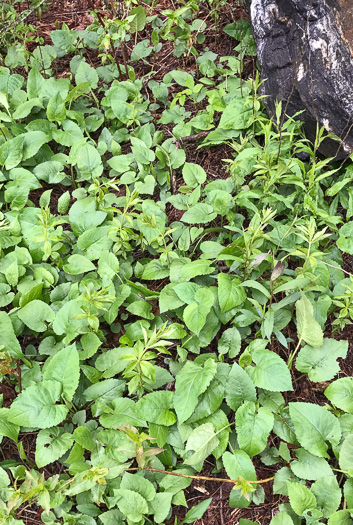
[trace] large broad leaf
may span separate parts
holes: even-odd
[[[101,381],[90,386],[84,391],[83,395],[87,401],[98,401],[102,403],[110,402],[115,399],[122,396],[125,390],[126,386],[125,381],[111,378],[104,381]]]
[[[127,424],[137,427],[147,427],[146,421],[137,415],[135,411],[135,403],[132,399],[128,398],[116,398],[111,402],[113,409],[113,413],[105,413],[100,417],[100,421],[101,425],[107,428],[111,428],[120,426],[124,426]]]
[[[188,210],[184,213],[181,220],[188,224],[199,224],[208,223],[212,221],[218,215],[214,211],[213,207],[211,205],[204,203],[198,203],[193,206]]]
[[[66,401],[71,401],[78,386],[79,380],[79,356],[76,348],[76,344],[72,345],[62,349],[53,356],[45,363],[43,375],[43,380],[54,380],[60,382],[62,385],[62,395]]]
[[[204,170],[200,165],[192,163],[186,162],[182,170],[183,177],[186,184],[194,189],[197,185],[202,184],[206,181],[207,176]]]
[[[74,254],[69,257],[67,264],[65,264],[63,268],[66,273],[73,275],[77,275],[95,270],[95,266],[87,257],[78,254]]]
[[[217,373],[204,393],[199,398],[198,404],[192,416],[188,419],[187,424],[190,424],[199,420],[215,414],[223,401],[226,388],[228,389],[228,384],[229,366],[225,363],[217,363]]]
[[[317,504],[318,509],[321,511],[324,518],[329,518],[339,507],[341,501],[342,495],[341,491],[336,478],[333,474],[328,476],[323,477],[316,481],[311,487],[311,489],[316,498]]]
[[[137,492],[147,501],[152,501],[156,495],[156,491],[153,484],[149,480],[137,475],[132,474],[125,472],[121,482],[120,487],[125,490],[131,490]]]
[[[208,359],[203,366],[196,364],[189,360],[177,375],[176,378],[174,400],[174,405],[178,418],[180,424],[187,420],[191,415],[196,407],[199,395],[203,393],[207,388],[215,375],[217,370],[217,366],[213,359]]]
[[[60,123],[64,121],[66,116],[65,102],[59,91],[50,99],[48,104],[47,111],[47,116],[49,121],[53,122],[55,121]]]
[[[308,488],[303,485],[299,483],[294,483],[288,482],[288,490],[289,500],[292,508],[297,515],[302,516],[306,510],[312,509],[316,509],[317,507],[316,499],[314,495]]]
[[[21,162],[23,154],[24,138],[25,136],[21,135],[16,137],[5,142],[0,147],[0,166],[4,166],[8,170],[15,168]]]
[[[6,312],[0,310],[0,346],[3,346],[6,353],[16,359],[21,359],[24,357],[19,343],[15,335],[13,327],[10,318]]]
[[[353,414],[353,377],[345,377],[339,379],[335,381],[326,389],[324,393],[326,397],[330,400],[332,404],[348,413]]]
[[[227,383],[226,394],[226,401],[228,405],[232,410],[236,411],[244,401],[256,402],[256,390],[253,382],[245,370],[236,363],[234,363],[229,374]]]
[[[298,459],[291,462],[290,466],[295,475],[302,479],[311,480],[317,480],[323,477],[330,476],[334,475],[329,465],[325,459],[321,457],[314,456],[309,452],[304,449],[297,449],[295,453]]]
[[[197,276],[210,274],[214,272],[214,268],[210,266],[212,262],[201,259],[187,263],[181,268],[180,273],[180,279],[185,280],[189,280]]]
[[[114,490],[114,494],[117,498],[117,505],[119,509],[122,513],[126,517],[133,522],[140,523],[143,515],[148,513],[148,505],[146,500],[139,493],[132,490],[124,489],[118,489]]]
[[[212,499],[213,498],[209,498],[202,501],[202,502],[197,505],[193,506],[186,514],[184,519],[181,523],[181,525],[186,524],[190,524],[194,523],[202,518],[211,503]]]
[[[283,511],[281,511],[273,517],[270,523],[270,525],[294,525],[293,521],[289,514],[287,512]]]
[[[237,279],[233,279],[227,274],[222,273],[218,275],[218,296],[219,302],[221,309],[222,314],[240,305],[246,298],[245,289],[239,285],[241,281]]]
[[[17,314],[18,318],[27,326],[32,330],[36,332],[43,332],[47,330],[47,323],[51,323],[55,318],[55,314],[49,305],[40,300],[33,300],[20,309]]]
[[[0,436],[5,436],[13,440],[13,441],[17,442],[18,438],[19,430],[19,425],[17,425],[8,421],[8,418],[10,410],[7,408],[0,408]]]
[[[258,454],[264,450],[266,446],[268,437],[273,427],[274,421],[274,416],[267,408],[261,407],[257,410],[254,402],[248,401],[239,408],[236,413],[236,426],[238,442],[241,449],[245,451],[250,457]]]
[[[214,302],[214,296],[211,290],[204,288],[199,288],[195,294],[195,300],[186,307],[183,314],[183,318],[186,325],[190,331],[198,335],[204,326],[206,322],[206,318],[210,311]]]
[[[257,387],[276,392],[289,391],[293,390],[290,373],[286,364],[278,355],[271,351],[264,349],[257,349],[252,354],[253,361],[256,363],[256,367],[247,367],[247,371]]]
[[[99,177],[103,171],[103,166],[101,158],[98,152],[91,144],[86,144],[82,145],[77,153],[77,166],[80,171],[81,176],[84,180],[88,180]]]
[[[144,9],[141,5],[129,11],[129,16],[131,16],[130,27],[131,32],[135,32],[142,31],[144,28],[146,24],[146,14]]]
[[[59,399],[62,391],[62,387],[61,382],[50,380],[29,387],[16,397],[11,406],[8,418],[9,421],[20,426],[38,428],[46,428],[57,425],[64,420],[68,412],[68,408],[64,405],[55,405]]]
[[[41,430],[38,434],[36,444],[35,460],[38,468],[41,468],[57,460],[67,452],[73,443],[73,438],[71,434],[62,432],[62,429],[58,427]]]
[[[173,425],[176,421],[176,415],[170,410],[173,406],[173,392],[169,391],[158,391],[148,394],[147,394],[138,401],[135,407],[135,411],[137,415],[149,422],[154,423],[158,425],[169,426]]]
[[[171,502],[173,497],[172,493],[162,492],[156,494],[155,498],[149,504],[150,510],[154,515],[154,520],[157,524],[163,522],[167,519],[171,506]]]
[[[289,404],[289,408],[290,416],[294,424],[297,439],[304,448],[316,456],[328,458],[327,449],[328,449],[327,440],[333,447],[339,443],[341,435],[341,429],[338,419],[324,407],[310,403],[297,402]]]
[[[353,253],[353,223],[350,221],[342,226],[339,230],[339,237],[337,241],[337,244],[338,248],[344,252],[352,255]]]
[[[219,128],[224,129],[240,130],[248,128],[252,124],[254,117],[252,105],[248,104],[245,104],[245,99],[237,97],[230,102],[227,106],[223,112],[221,119],[219,123]]]
[[[235,450],[232,455],[230,452],[225,452],[222,457],[224,466],[225,469],[229,478],[233,480],[237,480],[239,476],[249,481],[256,481],[257,478],[254,466],[249,456],[242,450]],[[249,501],[244,495],[241,495],[241,491],[233,489],[230,494],[229,506],[233,508],[245,508],[249,506],[251,502],[252,495],[250,493],[250,497]]]
[[[237,356],[241,349],[241,336],[237,328],[233,327],[224,331],[218,343],[218,352],[221,354],[228,354],[231,359],[233,359]]]
[[[219,444],[219,440],[216,435],[213,425],[210,423],[205,423],[195,428],[191,434],[188,440],[185,448],[186,452],[191,451],[194,453],[186,459],[184,463],[188,465],[197,465],[203,463],[205,459],[209,456],[218,445]]]
[[[304,340],[308,344],[314,347],[318,347],[322,346],[323,342],[323,332],[319,324],[315,319],[313,313],[313,307],[309,299],[302,293],[302,298],[296,302],[297,326],[298,336],[300,340]]]
[[[89,65],[87,62],[81,61],[79,66],[75,75],[75,79],[76,85],[83,83],[89,83],[91,89],[96,89],[98,84],[98,80],[99,78],[96,69]]]
[[[337,358],[345,358],[348,350],[348,341],[338,341],[334,339],[325,338],[322,346],[316,348],[308,345],[302,348],[296,360],[295,366],[298,371],[307,373],[310,380],[317,382],[329,381],[339,372],[340,368]]]
[[[353,469],[353,434],[349,434],[345,439],[342,444],[339,453],[339,464],[341,469],[345,471],[347,471],[351,469]]]

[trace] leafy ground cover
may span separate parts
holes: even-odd
[[[297,121],[282,119],[280,105],[273,120],[264,111],[250,25],[242,2],[220,0],[168,2],[41,3],[40,12],[27,2],[4,2],[0,7],[0,344],[0,440],[0,522],[9,525],[32,523],[80,525],[218,523],[290,525],[307,524],[350,525],[353,513],[353,364],[350,342],[353,303],[352,255],[353,171],[350,162],[339,164],[316,154],[324,132],[318,129],[315,145],[306,140]]]

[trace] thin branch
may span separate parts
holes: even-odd
[[[226,483],[230,483],[234,484],[238,483],[238,480],[233,480],[226,478],[220,478],[201,476],[188,475],[180,473],[174,472],[170,472],[165,470],[152,468],[149,467],[145,468],[134,467],[125,469],[125,471],[140,471],[157,472],[169,475],[186,478],[200,480],[208,481],[212,481]],[[247,483],[254,484],[262,484],[273,480],[273,477],[267,479],[252,481],[246,480]]]
[[[7,31],[13,27],[16,27],[27,18],[37,9],[42,5],[43,5],[46,0],[41,0],[38,4],[28,11],[25,11],[25,13],[21,18],[17,19],[16,19],[9,24],[0,31],[0,35],[7,32]],[[0,43],[3,40],[4,36],[0,39]]]

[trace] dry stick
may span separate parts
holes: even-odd
[[[200,480],[208,481],[223,482],[235,484],[238,483],[238,480],[233,480],[226,478],[218,478],[202,476],[196,476],[183,474],[175,472],[170,472],[165,470],[147,467],[147,468],[132,467],[124,470],[127,471],[140,471],[157,472],[169,475],[186,478]],[[261,480],[251,481],[246,480],[247,483],[254,484],[262,484],[273,480],[275,478],[271,477],[266,479]]]

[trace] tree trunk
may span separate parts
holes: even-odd
[[[281,100],[283,104],[283,111],[292,116],[299,111],[305,110],[299,117],[303,122],[306,133],[311,140],[315,138],[317,123],[331,133],[340,137],[341,143],[326,138],[320,151],[327,156],[347,157],[353,150],[353,0],[249,0],[254,37],[257,45],[258,57],[261,68],[262,78],[267,79],[263,86],[263,94],[269,95],[265,103],[270,114],[274,114],[275,100]]]

